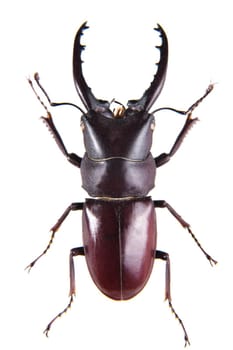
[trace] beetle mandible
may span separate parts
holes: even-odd
[[[69,162],[80,168],[83,187],[92,198],[86,199],[84,203],[73,203],[69,205],[57,222],[51,229],[51,238],[45,250],[33,261],[27,267],[29,271],[35,264],[40,257],[46,254],[52,243],[56,232],[71,211],[82,210],[83,246],[71,249],[69,262],[70,272],[70,297],[68,305],[48,324],[44,332],[47,336],[54,321],[68,310],[73,302],[75,291],[74,257],[80,255],[85,257],[89,271],[94,282],[101,291],[110,298],[117,300],[126,300],[132,298],[141,291],[149,279],[155,259],[163,259],[166,264],[166,274],[165,297],[172,312],[178,320],[184,332],[185,345],[190,343],[184,324],[172,305],[170,287],[170,259],[167,253],[156,249],[156,238],[157,234],[155,208],[166,208],[190,234],[211,264],[217,263],[203,248],[195,236],[189,224],[164,200],[152,200],[148,193],[154,186],[156,169],[168,162],[179,148],[186,135],[197,119],[192,117],[192,112],[213,89],[213,84],[209,85],[204,95],[200,98],[185,111],[167,107],[163,107],[149,112],[160,93],[165,81],[168,59],[168,40],[163,29],[159,24],[155,29],[161,37],[161,45],[156,47],[160,50],[160,59],[157,65],[157,71],[149,87],[138,100],[129,100],[126,108],[118,102],[119,106],[112,111],[111,104],[107,101],[96,98],[87,84],[83,75],[82,68],[81,53],[85,46],[81,45],[81,37],[84,30],[88,28],[86,21],[78,30],[74,41],[73,58],[73,73],[75,86],[86,111],[74,104],[66,102],[58,103],[52,102],[40,82],[38,73],[34,74],[34,79],[51,106],[70,105],[76,107],[82,112],[81,123],[86,151],[82,159],[74,153],[68,153],[60,135],[53,122],[52,116],[47,107],[37,93],[32,80],[28,80],[37,97],[47,112],[47,116],[42,118],[52,134],[58,146]],[[170,151],[154,158],[151,153],[152,137],[155,126],[154,114],[164,108],[186,116],[186,120]]]

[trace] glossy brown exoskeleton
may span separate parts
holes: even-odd
[[[53,122],[51,114],[36,92],[31,80],[28,81],[47,112],[47,116],[43,118],[62,152],[72,164],[80,168],[83,187],[92,198],[86,199],[85,203],[73,203],[68,207],[55,225],[51,229],[52,235],[49,243],[43,253],[28,266],[29,271],[41,256],[45,254],[50,247],[55,234],[62,223],[71,211],[82,210],[83,246],[70,250],[70,300],[66,308],[49,323],[45,331],[47,336],[53,322],[70,307],[75,293],[74,256],[85,255],[88,267],[93,280],[99,289],[110,298],[117,300],[125,300],[133,297],[142,290],[150,276],[155,258],[161,259],[166,262],[166,281],[165,296],[172,311],[178,319],[184,331],[185,344],[189,343],[188,335],[181,320],[175,311],[171,302],[170,283],[170,262],[168,254],[156,249],[156,240],[157,236],[155,208],[166,208],[191,235],[199,247],[211,263],[217,263],[204,250],[194,235],[188,223],[164,200],[153,200],[147,196],[149,191],[153,188],[157,168],[169,161],[179,148],[186,134],[196,120],[192,115],[193,111],[212,89],[213,85],[209,86],[204,95],[199,99],[186,111],[182,111],[167,107],[158,109],[151,113],[149,112],[164,86],[168,60],[168,44],[166,34],[159,24],[155,29],[161,37],[160,60],[157,66],[157,71],[151,84],[140,99],[128,101],[127,108],[117,102],[118,107],[112,111],[110,102],[96,98],[86,83],[82,71],[81,51],[85,48],[80,43],[81,36],[87,27],[85,22],[76,33],[73,56],[73,71],[75,86],[86,111],[71,103],[52,103],[39,81],[39,75],[35,73],[35,81],[48,100],[51,106],[65,105],[71,105],[82,111],[81,124],[86,152],[82,158],[73,153],[68,153],[58,132]],[[169,153],[164,153],[154,158],[151,153],[152,137],[155,125],[154,113],[163,109],[167,109],[185,115],[186,119],[182,129]]]

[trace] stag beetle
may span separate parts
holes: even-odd
[[[168,41],[164,31],[159,24],[155,29],[161,37],[161,45],[156,47],[160,50],[160,59],[157,65],[157,71],[150,86],[138,100],[129,100],[126,108],[121,104],[112,112],[110,102],[96,98],[87,84],[83,75],[81,53],[86,47],[80,43],[83,31],[88,28],[86,21],[77,32],[74,43],[73,56],[73,73],[75,86],[86,111],[74,104],[66,102],[58,103],[52,102],[40,82],[38,73],[34,74],[34,79],[51,106],[70,105],[79,109],[82,114],[81,123],[86,151],[83,158],[73,153],[68,152],[53,122],[52,116],[46,105],[39,96],[32,81],[27,79],[40,102],[46,110],[47,116],[42,118],[53,136],[58,146],[69,162],[80,168],[83,187],[92,198],[85,199],[85,203],[71,203],[51,230],[51,238],[45,250],[32,262],[27,267],[29,271],[35,264],[40,257],[46,254],[52,243],[56,232],[71,211],[82,210],[83,247],[71,249],[69,262],[70,272],[70,297],[68,305],[47,326],[44,332],[47,336],[54,321],[68,310],[73,302],[75,291],[74,257],[80,255],[85,256],[90,275],[98,288],[107,296],[116,300],[127,300],[138,294],[143,288],[149,279],[155,259],[163,259],[166,263],[166,276],[165,297],[172,312],[178,320],[184,331],[185,345],[189,344],[189,339],[183,323],[172,305],[170,287],[170,259],[167,253],[156,249],[156,238],[157,234],[155,208],[166,208],[190,234],[211,264],[217,263],[203,248],[193,233],[189,224],[164,200],[152,200],[147,194],[154,186],[156,169],[168,162],[179,148],[184,138],[197,119],[192,117],[192,112],[199,104],[213,89],[213,84],[209,85],[204,95],[195,102],[188,110],[184,111],[168,107],[159,108],[151,113],[149,111],[158,97],[163,87],[165,81],[168,59]],[[186,116],[184,125],[169,153],[163,153],[155,158],[151,155],[152,136],[155,125],[154,114],[164,108]]]

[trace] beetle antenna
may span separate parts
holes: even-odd
[[[85,112],[80,107],[75,104],[67,102],[58,103],[54,102],[52,102],[47,93],[41,84],[39,80],[40,80],[39,74],[37,73],[35,73],[34,76],[35,81],[45,96],[49,103],[51,107],[54,107],[63,105],[67,105],[72,106],[76,108],[83,114],[85,114]],[[48,110],[44,103],[43,102],[38,95],[34,88],[31,80],[29,78],[28,81],[31,86],[33,90],[40,102],[46,110],[48,113]]]
[[[206,90],[203,96],[200,98],[194,103],[185,111],[181,110],[177,110],[177,109],[170,107],[162,107],[155,110],[150,114],[153,114],[159,111],[164,110],[169,110],[175,112],[179,114],[186,115],[190,118],[193,111],[209,94],[213,89],[215,84],[211,83]]]

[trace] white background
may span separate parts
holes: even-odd
[[[76,259],[77,295],[72,310],[55,324],[48,340],[42,332],[49,320],[65,307],[68,297],[68,257],[70,248],[81,245],[81,213],[72,213],[58,233],[53,247],[28,275],[23,268],[43,250],[49,239],[49,229],[70,202],[84,200],[86,193],[81,189],[79,170],[67,163],[39,118],[44,112],[27,84],[26,77],[39,70],[42,82],[53,100],[74,102],[82,107],[72,82],[72,46],[76,30],[87,19],[90,26],[82,40],[88,46],[83,56],[85,77],[97,97],[110,100],[114,97],[124,103],[129,99],[140,97],[152,79],[158,54],[154,46],[159,44],[159,37],[152,29],[158,22],[165,28],[169,41],[169,66],[166,84],[154,108],[168,106],[185,109],[202,95],[210,82],[217,83],[213,92],[194,113],[201,120],[189,134],[182,147],[172,161],[158,171],[155,188],[151,194],[154,199],[166,199],[192,226],[193,230],[207,251],[220,262],[213,269],[186,232],[165,210],[158,209],[158,248],[170,253],[172,265],[172,289],[174,306],[184,322],[190,337],[192,349],[232,349],[232,170],[232,61],[232,10],[230,1],[177,0],[112,1],[100,0],[32,1],[20,0],[1,3],[1,60],[0,69],[1,99],[0,149],[1,155],[1,188],[0,267],[1,271],[0,306],[0,347],[6,350],[15,348],[53,350],[70,348],[79,350],[154,349],[182,349],[184,344],[182,330],[164,301],[164,263],[156,262],[150,281],[142,293],[129,302],[114,302],[101,295],[89,277],[84,258]],[[79,112],[69,106],[52,109],[53,116],[70,152],[83,153],[82,136],[79,130]],[[164,112],[156,115],[157,124],[153,149],[155,155],[168,151],[184,121],[184,116]]]

